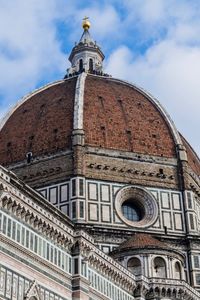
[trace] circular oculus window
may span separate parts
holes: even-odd
[[[158,214],[158,210],[157,203],[154,197],[150,192],[145,189],[138,187],[132,186],[128,186],[119,190],[116,195],[115,202],[115,208],[118,215],[121,220],[128,225],[135,227],[141,228],[143,227],[147,227],[151,225],[156,221]]]

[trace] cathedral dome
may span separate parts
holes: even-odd
[[[59,81],[48,85],[23,98],[9,113],[2,122],[0,133],[0,159],[2,164],[7,165],[21,161],[26,160],[27,153],[31,152],[34,157],[51,154],[72,148],[72,141],[71,137],[74,130],[78,129],[83,130],[85,137],[85,145],[91,147],[122,151],[171,158],[176,158],[176,148],[181,142],[180,137],[176,130],[175,126],[159,103],[146,92],[132,84],[106,76],[100,76],[82,73],[81,75],[76,76]],[[182,138],[190,158],[191,167],[199,174],[199,162],[193,151],[187,142]]]
[[[103,72],[102,64],[104,55],[100,48],[91,37],[89,31],[90,26],[88,18],[84,18],[84,31],[78,44],[74,46],[69,57],[71,67],[64,79],[53,83],[39,89],[23,98],[7,115],[0,124],[0,161],[2,165],[8,166],[17,164],[44,156],[55,155],[62,152],[73,151],[73,145],[79,143],[83,146],[93,148],[97,152],[103,149],[107,151],[117,151],[117,153],[132,153],[139,158],[143,155],[159,158],[188,160],[191,169],[198,177],[200,173],[200,164],[199,159],[189,144],[178,132],[174,124],[159,102],[144,90],[128,82],[113,78]],[[76,142],[74,136],[77,136]]]
[[[82,115],[83,119],[83,129],[85,133],[85,144],[93,147],[133,152],[166,157],[176,157],[175,149],[176,145],[168,119],[162,113],[160,107],[148,96],[144,92],[133,86],[122,81],[100,76],[88,75],[83,86],[84,94]],[[74,101],[76,91],[77,77],[58,82],[41,89],[28,96],[14,109],[11,112],[1,129],[0,136],[0,157],[2,163],[8,164],[26,159],[27,152],[32,152],[34,156],[53,153],[71,148],[71,137],[75,120]]]

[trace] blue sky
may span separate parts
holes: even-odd
[[[82,33],[81,22],[85,15],[89,16],[92,24],[91,29],[92,36],[101,46],[106,58],[104,63],[105,71],[116,77],[130,81],[146,89],[158,99],[166,109],[174,121],[178,129],[192,145],[196,152],[200,155],[200,72],[200,0],[90,0],[86,1],[74,0],[0,0],[0,115],[3,116],[9,108],[23,96],[35,89],[49,82],[63,78],[65,71],[69,65],[67,59],[75,41],[78,41]]]

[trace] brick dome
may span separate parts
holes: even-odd
[[[136,233],[129,239],[121,244],[117,249],[117,251],[119,251],[131,249],[137,249],[154,248],[165,249],[169,248],[169,245],[166,243],[160,241],[156,238],[148,234],[138,233]]]
[[[162,253],[162,254],[167,252],[170,253],[174,253],[178,254],[180,259],[180,255],[181,255],[183,259],[183,255],[174,244],[170,244],[167,242],[160,241],[160,240],[150,234],[138,233],[136,233],[133,235],[111,252],[112,257],[117,257],[119,254],[121,257],[122,253],[126,257],[125,253],[129,253],[128,257],[132,251],[135,254],[141,251],[147,252],[152,250],[155,255],[155,253],[159,254]]]
[[[46,154],[53,153],[71,147],[71,135],[73,127],[73,107],[76,79],[74,78],[69,80],[56,83],[46,87],[24,98],[9,114],[5,123],[0,132],[0,160],[1,164],[6,165],[25,160],[28,152],[32,152],[34,157]]]
[[[56,82],[34,92],[26,97],[12,109],[2,122],[0,133],[0,162],[4,165],[8,165],[26,160],[26,156],[28,152],[32,152],[34,158],[44,155],[55,154],[61,151],[65,151],[72,148],[72,136],[74,129],[83,130],[85,137],[85,146],[136,153],[169,158],[176,158],[176,146],[180,143],[181,139],[169,117],[158,102],[141,89],[124,81],[117,80],[110,77],[91,75],[83,73],[81,75]],[[196,169],[199,173],[199,161],[196,161]]]

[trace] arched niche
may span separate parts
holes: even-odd
[[[176,262],[174,266],[174,278],[177,279],[181,280],[182,279],[181,276],[182,278],[181,273],[182,273],[181,270],[181,266],[179,262]]]
[[[160,278],[166,278],[167,276],[166,268],[166,264],[165,260],[161,257],[156,257],[153,262],[153,264],[154,276]]]
[[[141,275],[142,273],[142,271],[141,262],[139,258],[134,257],[130,259],[129,259],[127,264],[128,270],[132,273],[137,276],[137,275]]]

